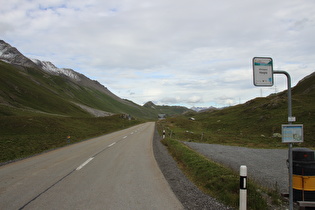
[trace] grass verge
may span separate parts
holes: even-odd
[[[171,154],[177,162],[179,166],[189,179],[190,179],[203,191],[207,194],[217,199],[226,205],[237,208],[239,205],[239,175],[232,170],[209,160],[191,149],[179,141],[171,138],[166,138],[162,141],[166,146]],[[247,188],[248,194],[247,200],[248,209],[270,209],[266,197],[267,195],[268,200],[272,200],[272,204],[274,205],[278,204],[280,197],[276,192],[272,192],[259,186],[250,180],[249,179]]]
[[[144,122],[140,120],[130,120],[121,118],[118,114],[114,116],[94,118],[96,117],[58,117],[36,116],[0,116],[0,163],[27,157],[36,154],[49,150],[61,147],[69,144],[67,137],[70,136],[70,144],[126,128]]]

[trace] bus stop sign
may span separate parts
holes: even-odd
[[[253,71],[254,85],[257,86],[273,86],[273,63],[272,58],[268,57],[254,57],[253,60]]]

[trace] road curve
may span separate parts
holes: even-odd
[[[154,131],[154,122],[139,125],[126,129],[56,150],[30,158],[0,167],[0,209],[183,209],[182,205],[173,193],[155,161],[152,148],[152,142]]]

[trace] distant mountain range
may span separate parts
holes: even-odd
[[[190,109],[183,107],[162,106],[163,108],[158,109],[147,106],[141,106],[125,99],[122,99],[114,94],[96,80],[92,80],[80,73],[68,68],[59,68],[49,61],[41,61],[37,59],[31,59],[25,56],[14,47],[0,39],[0,74],[1,78],[0,91],[0,109],[6,110],[8,107],[16,109],[12,114],[17,114],[20,110],[29,111],[36,111],[51,114],[55,114],[71,116],[90,115],[99,117],[115,114],[126,114],[140,118],[153,119],[157,118],[158,114],[167,114],[169,115],[180,114]]]
[[[191,107],[190,109],[197,112],[200,112],[212,110],[217,110],[218,108],[211,106],[209,107]]]

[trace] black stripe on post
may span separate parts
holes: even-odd
[[[240,176],[240,189],[247,189],[247,176]]]

